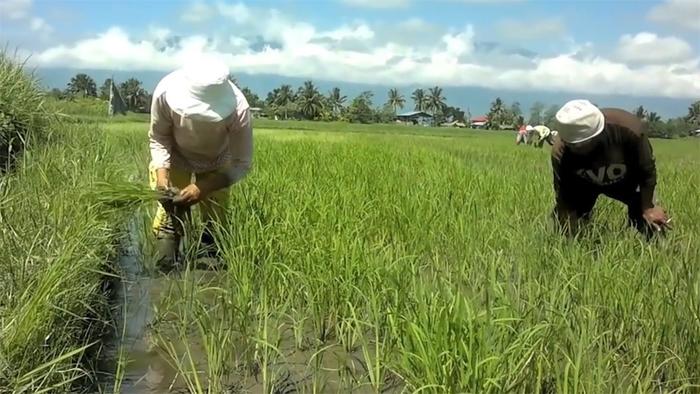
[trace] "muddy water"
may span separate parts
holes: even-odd
[[[137,234],[142,233],[132,225],[129,237],[124,243],[119,261],[120,283],[116,285],[113,310],[114,332],[105,342],[102,354],[99,393],[187,393],[197,391],[231,393],[351,392],[356,393],[375,392],[369,387],[361,350],[347,351],[338,345],[326,344],[299,349],[291,329],[281,328],[277,342],[279,354],[271,358],[265,366],[258,359],[242,356],[245,350],[250,351],[251,338],[236,337],[230,345],[230,362],[224,374],[217,375],[217,389],[207,388],[208,354],[197,329],[183,329],[174,304],[190,296],[182,289],[196,287],[199,299],[209,306],[217,303],[216,292],[210,294],[202,289],[225,288],[225,273],[210,271],[192,271],[166,276],[146,270],[142,261]],[[400,386],[394,376],[386,376],[384,384],[385,392],[400,392]],[[309,331],[307,339],[314,337]]]
[[[122,251],[119,261],[118,269],[121,279],[116,285],[112,313],[114,331],[105,344],[101,362],[102,368],[101,391],[127,393],[167,392],[170,388],[164,383],[174,377],[174,371],[168,364],[153,348],[150,338],[150,329],[154,314],[153,306],[160,294],[164,279],[150,276],[147,272],[141,260],[137,237],[138,233],[134,225],[130,225],[129,236],[122,246]]]

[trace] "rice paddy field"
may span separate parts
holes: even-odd
[[[331,123],[255,122],[255,166],[248,178],[232,188],[227,220],[217,233],[226,269],[204,270],[191,267],[167,277],[155,271],[149,223],[155,207],[151,200],[110,205],[108,193],[147,187],[147,122],[135,118],[128,121],[97,120],[59,123],[50,142],[25,152],[15,170],[0,179],[0,392],[33,393],[65,392],[324,393],[328,392],[391,393],[603,393],[700,392],[700,140],[653,140],[659,168],[659,198],[674,219],[674,230],[664,239],[648,242],[625,225],[626,209],[621,204],[601,198],[590,230],[575,240],[558,236],[550,221],[553,198],[548,148],[515,146],[513,134],[384,125],[358,126]],[[188,261],[194,260],[195,224],[184,247]]]

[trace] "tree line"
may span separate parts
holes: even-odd
[[[641,105],[632,111],[637,117],[647,124],[648,132],[650,136],[660,138],[673,138],[687,136],[691,134],[696,130],[700,129],[700,100],[691,104],[688,108],[688,112],[686,116],[674,118],[670,118],[665,121],[655,112],[648,111]]]
[[[251,107],[259,108],[265,116],[278,119],[341,121],[356,123],[388,123],[393,121],[401,109],[426,112],[432,115],[434,124],[438,125],[447,122],[461,122],[467,125],[471,119],[470,111],[448,105],[442,87],[436,86],[428,89],[416,88],[408,99],[395,88],[388,90],[386,101],[376,104],[375,94],[370,91],[362,92],[351,100],[337,87],[332,88],[327,94],[323,94],[313,82],[309,80],[296,89],[286,83],[272,90],[262,99],[247,87],[240,88]],[[540,102],[534,102],[526,118],[518,101],[508,105],[499,96],[490,104],[486,129],[514,129],[523,124],[551,126],[560,105],[547,106]],[[689,135],[691,131],[700,128],[700,100],[690,104],[687,116],[664,120],[655,112],[651,112],[640,106],[631,112],[648,124],[649,134],[654,137],[670,138]],[[110,95],[111,78],[106,79],[98,90],[94,79],[81,72],[71,79],[65,90],[53,89],[48,94],[59,99],[73,99],[77,97],[92,97],[107,100]],[[133,77],[116,86],[130,112],[148,112],[152,95],[144,89],[141,82]],[[229,78],[236,86],[241,86],[234,76],[230,74]]]
[[[76,98],[98,98],[104,100],[108,100],[110,96],[110,90],[112,83],[112,79],[107,77],[98,90],[96,83],[93,78],[88,75],[83,73],[79,73],[68,82],[67,87],[63,90],[55,88],[50,91],[49,95],[55,98],[63,100],[72,100]],[[130,78],[119,84],[115,84],[115,87],[124,101],[129,111],[136,112],[146,112],[150,111],[151,94],[142,86],[142,82],[134,78]]]

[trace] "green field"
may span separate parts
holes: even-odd
[[[625,224],[625,207],[601,198],[592,231],[573,241],[557,236],[549,220],[553,198],[548,148],[515,147],[513,134],[384,125],[262,121],[255,124],[255,164],[250,177],[232,189],[229,225],[220,232],[227,271],[217,272],[188,271],[166,278],[154,273],[148,226],[154,206],[124,207],[99,204],[94,191],[98,182],[147,184],[147,123],[136,116],[122,121],[64,125],[56,142],[25,154],[16,172],[0,179],[0,251],[0,392],[64,392],[69,388],[113,392],[146,387],[131,376],[150,367],[158,370],[156,386],[194,392],[349,392],[614,392],[692,392],[700,389],[700,209],[698,203],[700,144],[698,140],[653,141],[659,167],[659,195],[676,224],[668,239],[647,243]],[[139,282],[148,296],[110,300],[103,286],[109,277],[121,277]],[[148,307],[150,322],[139,347],[128,341],[131,308]],[[131,278],[117,262],[121,253],[146,268]],[[114,376],[97,375],[97,361],[112,358]],[[99,335],[111,324],[117,327],[117,340]]]

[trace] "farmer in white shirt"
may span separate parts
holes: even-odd
[[[547,127],[543,125],[538,125],[533,127],[534,132],[538,135],[537,143],[534,143],[534,146],[540,148],[542,147],[545,141],[550,145],[553,145],[553,135],[551,130]]]
[[[245,177],[251,168],[253,150],[251,116],[248,103],[240,90],[228,78],[229,68],[217,59],[203,57],[169,74],[161,80],[154,91],[149,132],[151,159],[149,167],[151,187],[161,190],[176,188],[178,192],[171,201],[164,200],[160,202],[153,223],[153,228],[158,244],[158,267],[165,272],[171,270],[176,260],[182,231],[182,223],[188,215],[189,207],[199,203],[205,229],[201,237],[201,245],[210,249],[215,245],[212,233],[213,225],[220,220],[225,220],[225,209],[228,203],[228,188]]]

